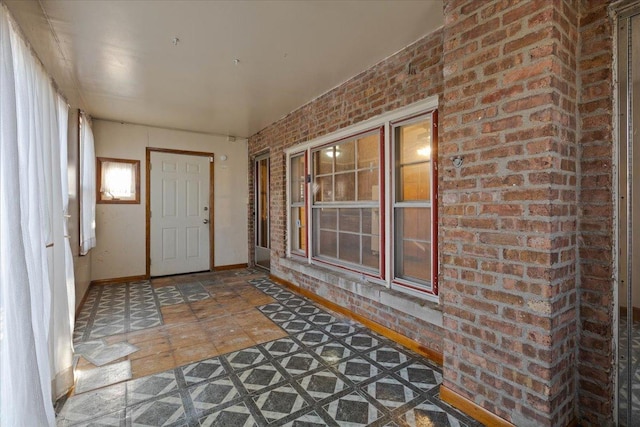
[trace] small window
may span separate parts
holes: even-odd
[[[97,157],[97,203],[110,204],[140,204],[140,160],[133,160],[105,158]]]
[[[291,201],[290,205],[291,237],[291,249],[292,253],[305,256],[307,255],[306,201],[306,153],[301,153],[291,157],[290,170],[290,193]]]

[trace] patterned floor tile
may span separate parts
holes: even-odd
[[[78,426],[87,427],[125,427],[125,410],[123,410],[108,414],[97,418],[92,420],[85,421],[80,424],[70,423],[61,419],[57,419],[56,427],[65,427],[74,425]]]
[[[343,322],[335,322],[337,323],[330,324],[325,327],[325,330],[334,336],[339,337],[343,337],[351,334],[356,332],[359,328],[358,329],[353,325],[349,323]]]
[[[223,409],[201,418],[199,421],[201,427],[251,427],[257,425],[256,421],[244,402],[241,402],[237,404]]]
[[[338,342],[332,342],[327,344],[322,345],[313,349],[313,351],[323,359],[326,363],[331,365],[336,363],[351,356],[353,352],[348,348]]]
[[[282,304],[286,307],[290,309],[293,309],[307,305],[306,301],[300,298],[296,298],[294,297],[283,301]]]
[[[283,427],[323,427],[329,424],[321,417],[315,409],[310,411],[302,414],[297,417],[289,422],[283,424]]]
[[[296,319],[296,315],[292,312],[288,310],[284,309],[284,310],[277,311],[272,313],[269,313],[268,316],[271,320],[278,324],[282,324],[286,322],[288,322],[294,319]]]
[[[275,340],[262,345],[266,352],[270,354],[273,358],[283,356],[297,352],[301,347],[293,339],[289,338],[280,338],[282,339]]]
[[[343,342],[354,348],[359,351],[366,351],[370,350],[375,347],[381,344],[377,339],[367,333],[361,332],[344,338]]]
[[[140,402],[153,399],[159,396],[169,393],[178,389],[178,385],[176,379],[174,371],[171,370],[156,374],[144,377],[127,382],[127,404],[129,405]]]
[[[155,427],[162,426],[174,426],[183,425],[186,420],[186,416],[181,396],[177,391],[164,397],[137,405],[127,410],[127,417],[128,421],[132,427],[143,426]]]
[[[247,391],[247,392],[252,393],[259,392],[264,389],[282,382],[284,378],[280,373],[277,368],[270,363],[266,363],[246,370],[240,373],[238,377],[241,382]]]
[[[100,417],[120,410],[126,406],[126,385],[123,383],[101,389],[73,396],[67,400],[58,417],[60,421],[72,424],[82,422]]]
[[[318,368],[320,364],[316,358],[305,352],[301,352],[276,360],[291,376],[297,376]]]
[[[256,347],[252,347],[231,353],[225,356],[224,356],[233,369],[236,370],[250,367],[262,363],[265,359],[265,357],[260,350]]]
[[[217,408],[234,400],[240,396],[238,391],[229,377],[224,377],[216,380],[193,386],[188,389],[191,398],[195,409],[197,413],[202,414],[207,412],[211,412]]]
[[[447,413],[439,407],[428,401],[427,401],[407,411],[398,417],[401,425],[410,426],[428,426],[451,427],[462,427],[466,425],[452,415]]]
[[[428,391],[439,385],[442,381],[442,374],[426,365],[419,362],[415,362],[397,371],[398,375],[408,382],[424,391]]]
[[[83,393],[131,379],[132,375],[131,364],[129,360],[103,366],[98,368],[83,370],[76,373],[78,378],[76,383],[75,392],[77,394]]]
[[[327,342],[333,338],[323,331],[311,329],[296,335],[294,337],[307,346],[310,347],[322,344]]]
[[[373,350],[366,355],[371,358],[371,359],[386,368],[394,368],[408,360],[408,356],[404,353],[392,347],[388,346],[384,346]]]
[[[305,317],[309,318],[308,317],[321,313],[321,310],[317,307],[311,304],[305,302],[304,304],[297,307],[293,308],[293,310],[297,315]]]
[[[318,313],[307,317],[307,320],[311,323],[318,326],[325,326],[332,323],[334,323],[338,320],[335,317],[327,313],[321,312]]]
[[[308,404],[300,394],[290,384],[285,385],[258,395],[252,398],[254,401],[261,413],[270,424],[298,411],[308,406]]]
[[[274,313],[276,312],[284,309],[283,305],[279,303],[273,303],[258,307],[258,311],[259,310],[264,313]]]
[[[304,331],[313,328],[311,324],[301,319],[297,318],[290,321],[285,322],[280,325],[284,330],[291,334]]]
[[[355,391],[345,396],[343,396],[323,406],[330,416],[341,426],[364,426],[370,424],[385,415],[379,409],[368,401],[365,397]]]
[[[361,357],[355,357],[341,362],[335,367],[338,371],[356,384],[363,382],[378,375],[381,371],[377,366],[366,360]]]
[[[133,353],[137,352],[140,348],[126,342],[120,342],[110,345],[103,345],[83,354],[83,357],[96,366],[102,366]]]
[[[415,391],[391,376],[387,375],[367,385],[365,391],[376,400],[382,404],[387,408],[391,410],[404,405],[419,396]]]
[[[184,378],[187,385],[191,385],[216,378],[225,374],[225,370],[218,357],[197,362],[181,367]]]
[[[343,381],[332,372],[328,370],[321,370],[310,375],[304,376],[297,380],[297,381],[307,393],[317,401],[320,401],[344,390],[349,387]]]

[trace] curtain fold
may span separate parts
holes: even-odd
[[[94,140],[89,117],[82,112],[81,121],[80,146],[80,244],[80,255],[86,255],[90,249],[96,246],[95,221],[96,193],[96,160],[94,148]]]

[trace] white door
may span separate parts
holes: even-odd
[[[254,171],[256,183],[255,188],[255,211],[254,215],[255,245],[254,253],[256,265],[268,269],[270,268],[270,225],[269,218],[270,196],[269,192],[270,180],[270,161],[268,154],[259,157],[255,160]]]
[[[210,208],[209,204],[210,184],[210,157],[188,155],[151,151],[150,198],[151,205],[150,234],[151,276],[158,276],[210,270]]]

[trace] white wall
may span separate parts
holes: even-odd
[[[147,147],[206,152],[215,153],[214,174],[214,263],[215,267],[247,263],[248,252],[247,233],[248,169],[247,141],[239,139],[235,142],[228,142],[225,137],[98,120],[93,120],[96,156],[141,160],[141,204],[98,204],[96,211],[96,232],[97,246],[91,252],[91,280],[111,279],[144,275],[146,271],[145,230],[146,176],[145,167]],[[218,157],[224,154],[229,158],[223,162]]]

